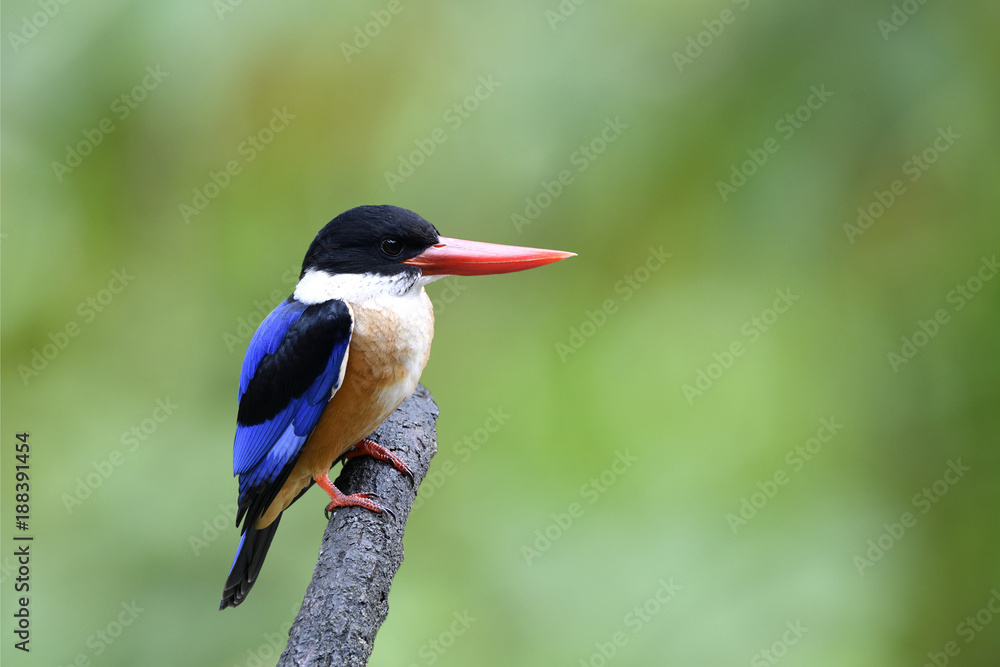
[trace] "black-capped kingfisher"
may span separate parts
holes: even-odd
[[[361,206],[342,213],[321,229],[307,250],[295,292],[268,315],[251,338],[242,366],[233,462],[239,485],[237,525],[243,520],[241,537],[219,608],[240,605],[255,582],[283,512],[315,482],[330,496],[327,513],[338,507],[358,506],[378,513],[384,511],[368,493],[345,495],[330,481],[329,470],[343,456],[371,455],[413,478],[404,462],[387,449],[366,438],[413,392],[429,356],[434,324],[432,304],[423,286],[447,275],[480,275],[516,272],[569,258],[573,253],[460,240],[439,236],[435,227],[414,212],[392,206]]]

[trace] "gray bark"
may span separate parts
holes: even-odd
[[[343,493],[373,492],[379,494],[375,501],[392,513],[377,514],[362,508],[336,508],[324,534],[313,578],[306,591],[302,606],[290,630],[288,643],[278,663],[278,667],[298,666],[321,667],[363,667],[370,656],[377,631],[388,614],[388,597],[393,577],[403,561],[403,533],[419,484],[426,475],[432,456],[437,452],[436,423],[439,411],[428,390],[419,384],[416,390],[377,430],[371,439],[397,454],[410,468],[414,477],[413,483],[389,464],[364,456],[349,460],[335,483]]]

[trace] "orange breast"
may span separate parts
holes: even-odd
[[[377,303],[351,305],[355,321],[343,382],[326,407],[287,480],[272,504],[256,523],[258,527],[266,527],[309,485],[315,476],[328,472],[336,460],[356,443],[371,433],[411,394],[428,359],[433,331],[433,310],[429,299],[421,288],[414,309],[389,308]]]

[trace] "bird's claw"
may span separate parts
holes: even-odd
[[[377,514],[386,513],[395,520],[397,518],[394,512],[374,501],[380,497],[379,493],[372,492],[362,492],[349,495],[342,494],[327,505],[324,511],[324,516],[328,522],[331,521],[333,510],[339,507],[361,507]]]
[[[363,439],[352,448],[342,455],[342,459],[354,458],[358,456],[367,455],[390,464],[409,479],[412,488],[415,484],[414,474],[402,459],[388,449],[369,439]]]

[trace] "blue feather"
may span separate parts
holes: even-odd
[[[290,327],[299,320],[307,306],[291,297],[290,297],[275,308],[263,321],[254,334],[248,347],[242,367],[237,399],[241,399],[257,369],[264,357],[277,351]]]
[[[255,386],[252,391],[261,405],[278,410],[276,414],[257,422],[264,415],[251,410],[251,418],[238,421],[234,444],[234,475],[239,475],[240,505],[247,506],[251,492],[276,481],[286,467],[296,459],[338,385],[350,340],[350,314],[344,302],[334,301],[308,306],[290,297],[278,306],[262,323],[251,339],[244,361],[239,390],[241,404],[261,368],[268,365],[266,380],[259,378],[257,382],[275,386]],[[305,387],[300,391],[291,391],[292,386]],[[324,351],[316,357],[316,349]]]

